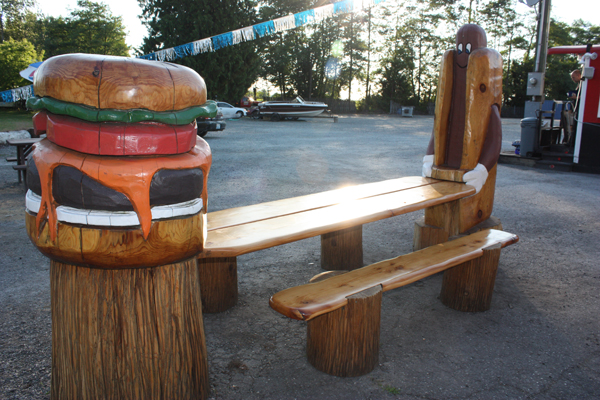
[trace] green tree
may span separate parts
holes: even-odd
[[[0,44],[0,91],[16,88],[30,83],[22,78],[18,73],[26,68],[32,63],[38,61],[38,55],[35,50],[34,46],[25,39],[18,41],[10,39]]]
[[[142,53],[146,54],[224,33],[255,24],[257,20],[256,15],[256,2],[249,0],[224,0],[217,2],[213,0],[137,0],[143,11],[142,20],[148,29],[149,35],[143,40]],[[217,51],[183,58],[173,61],[187,66],[198,72],[206,81],[209,98],[216,98],[233,102],[239,101],[259,75],[261,67],[257,46],[262,45],[260,39],[222,48]]]
[[[5,29],[5,27],[17,25],[24,19],[24,14],[28,8],[34,5],[34,0],[0,0],[0,43],[9,38],[18,39],[10,35],[10,29]]]
[[[126,34],[121,17],[113,15],[108,6],[102,3],[97,3],[87,0],[78,0],[76,9],[72,11],[69,17],[65,18],[61,17],[57,18],[49,17],[43,20],[43,42],[47,57],[63,54],[79,52],[83,53],[128,56],[129,48],[125,42]]]

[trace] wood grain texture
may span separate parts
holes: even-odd
[[[129,58],[108,56],[103,59],[102,70],[102,79],[98,88],[99,100],[99,108],[108,109],[119,109],[140,108],[160,111],[173,110],[174,98],[173,81],[164,63],[153,63],[143,60]]]
[[[460,233],[459,228],[459,205],[458,201],[454,201],[433,206],[425,209],[424,218],[424,222],[426,225],[438,227],[446,231],[448,237],[454,236]]]
[[[334,190],[286,199],[208,213],[208,231],[279,217],[325,207],[353,200],[376,196],[388,193],[410,189],[421,186],[430,185],[439,181],[428,178],[416,177],[405,177],[401,178],[366,184],[351,186]]]
[[[207,97],[207,92],[204,79],[198,75],[199,79],[190,80],[190,75],[194,74],[197,75],[193,70],[185,66],[176,64],[165,63],[165,66],[171,76],[173,82],[174,94],[174,102],[173,109],[177,110],[187,108],[189,103],[196,104],[202,104],[206,103]]]
[[[202,317],[198,271],[195,257],[179,263],[152,268],[120,270],[94,269],[51,261],[50,276],[52,319],[52,363],[51,396],[52,400],[77,399],[207,399],[209,392],[207,357]]]
[[[224,258],[198,258],[198,265],[202,298],[203,313],[214,313],[223,312],[237,305],[238,295],[237,264],[237,257],[228,257]]]
[[[479,161],[486,135],[491,112],[491,105],[496,104],[501,108],[502,100],[502,59],[499,53],[495,50],[487,48],[476,49],[470,56],[467,69],[467,78],[465,110],[466,114],[462,156],[460,168],[466,170],[474,169]]]
[[[458,311],[473,312],[480,312],[490,309],[501,250],[501,245],[497,244],[483,249],[483,253],[481,257],[468,261],[453,268],[446,270],[444,274],[440,298],[443,304]]]
[[[343,377],[352,377],[364,375],[372,371],[378,363],[380,332],[382,290],[381,286],[376,286],[348,297],[346,305],[332,312],[317,317],[307,322],[307,357],[309,362],[320,371],[333,375]]]
[[[432,168],[432,178],[442,180],[458,182],[463,182],[463,177],[467,170],[463,170],[441,166],[435,166],[435,164]]]
[[[437,97],[435,111],[435,116],[433,132],[435,140],[434,145],[434,165],[441,165],[445,164],[446,150],[448,135],[448,120],[451,106],[452,98],[453,72],[454,68],[454,50],[447,50],[443,56],[440,67],[439,80],[437,92]]]
[[[486,182],[479,193],[473,195],[462,199],[458,201],[459,207],[459,214],[458,218],[459,224],[458,228],[460,233],[466,232],[467,231],[478,224],[486,220],[491,216],[493,209],[493,205],[495,190],[495,186],[497,171],[497,164],[488,172],[488,176]]]
[[[473,187],[453,182],[437,182],[432,184],[358,200],[354,200],[308,211],[231,227],[209,231],[203,252],[200,257],[232,257],[323,234],[407,213],[459,199],[474,193]]]
[[[426,225],[424,216],[415,222],[413,242],[413,251],[415,251],[434,245],[458,238],[460,236],[469,235],[484,230],[492,229],[503,230],[501,220],[492,216],[488,219],[474,226],[461,234],[457,234],[456,236],[449,237],[447,231],[436,226]]]
[[[347,304],[347,297],[377,285],[382,285],[383,292],[409,284],[418,280],[479,257],[483,254],[481,250],[498,243],[503,247],[517,242],[519,237],[510,233],[494,230],[486,230],[392,259],[384,261],[331,278],[324,281],[290,288],[279,292],[271,297],[270,304],[273,309],[290,318],[296,319],[309,320],[342,307]]]
[[[425,221],[425,216],[415,221],[413,241],[413,251],[421,250],[427,247],[448,241],[449,237],[448,232],[442,228],[426,224]]]
[[[43,97],[47,96],[62,100],[67,102],[87,105],[95,108],[99,108],[98,87],[100,83],[101,75],[102,63],[104,56],[91,56],[87,54],[69,54],[52,57],[46,60],[35,72],[33,85],[36,96]]]
[[[105,228],[74,225],[58,222],[58,234],[55,242],[51,240],[47,222],[43,226],[40,235],[37,234],[35,216],[26,212],[26,229],[31,240],[42,253],[52,259],[73,264],[89,265],[101,268],[114,269],[149,267],[171,263],[197,255],[202,250],[203,242],[203,217],[201,213],[185,218],[153,221],[148,239],[144,240],[141,229]]]
[[[123,57],[86,54],[68,54],[48,58],[36,72],[34,79],[34,91],[38,97],[48,96],[66,102],[85,105],[94,108],[126,110],[131,109],[145,109],[155,111],[173,111],[201,105],[206,102],[206,87],[203,79],[194,70],[181,66],[174,67],[166,63]]]
[[[327,270],[351,270],[363,267],[362,225],[358,225],[353,227],[328,233],[321,236],[321,268]]]

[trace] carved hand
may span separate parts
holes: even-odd
[[[425,177],[431,177],[432,173],[432,168],[434,159],[434,155],[425,155],[423,159],[422,176]]]
[[[481,190],[487,179],[488,175],[488,171],[483,164],[478,163],[476,167],[472,170],[464,174],[463,181],[467,184],[475,187],[477,194]]]

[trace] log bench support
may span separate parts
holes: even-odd
[[[238,296],[237,261],[237,257],[202,258],[198,257],[198,267],[202,300],[202,311],[208,313],[216,313],[223,312],[231,308],[237,304]]]
[[[83,267],[52,260],[50,270],[52,322],[52,370],[51,399],[149,399],[154,398],[177,399],[206,399],[209,393],[207,358],[201,305],[197,263],[194,257],[181,262],[150,268],[126,269],[115,270]]]
[[[316,369],[334,376],[347,377],[352,377],[364,375],[372,371],[378,363],[380,335],[380,323],[381,313],[382,289],[380,285],[347,297],[348,302],[346,306],[326,314],[321,315],[307,322],[307,359]]]
[[[362,225],[358,225],[353,227],[344,229],[321,235],[321,268],[325,270],[351,270],[363,267],[362,227]]]
[[[483,249],[483,255],[476,259],[469,261],[447,270],[444,272],[440,299],[444,305],[453,309],[466,312],[480,312],[489,310],[496,278],[501,248],[500,243]]]
[[[323,273],[312,279],[309,284],[287,289],[275,294],[269,301],[273,309],[288,317],[307,321],[307,358],[315,368],[332,375],[343,377],[359,376],[369,373],[377,365],[379,349],[381,305],[382,293],[411,283],[436,273],[445,271],[440,299],[447,306],[457,310],[471,312],[488,310],[490,306],[501,248],[519,241],[517,235],[495,230],[484,230],[403,256],[344,273],[340,271]]]

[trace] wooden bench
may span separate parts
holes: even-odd
[[[419,177],[407,177],[385,181],[355,186],[288,199],[208,213],[207,218],[207,237],[204,249],[198,259],[201,279],[203,312],[223,312],[237,303],[237,256],[303,239],[321,235],[321,266],[327,270],[363,268],[362,237],[362,225],[371,222],[458,200],[475,193],[473,188],[462,183],[442,181]]]
[[[318,276],[308,284],[287,289],[273,295],[270,300],[270,307],[289,318],[307,321],[307,354],[309,362],[319,370],[337,376],[358,376],[370,372],[378,362],[381,302],[381,293],[403,286],[445,270],[440,299],[446,306],[462,311],[486,311],[490,306],[501,248],[517,242],[519,238],[513,234],[496,230],[484,230],[405,255],[331,277]]]

